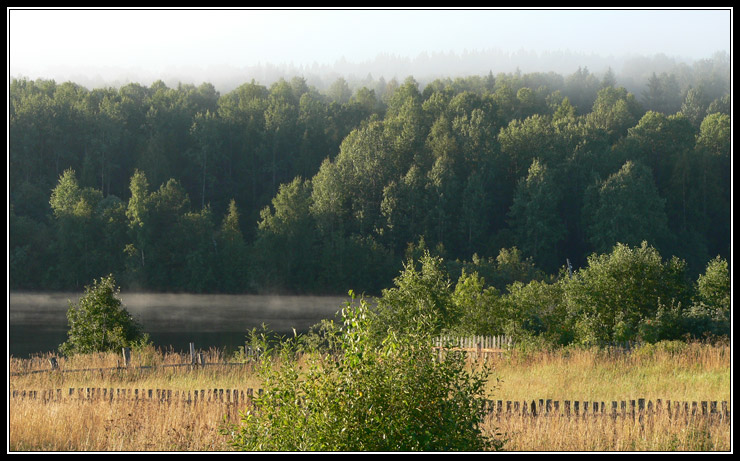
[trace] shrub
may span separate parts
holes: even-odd
[[[420,328],[400,335],[391,332],[378,344],[369,326],[374,320],[365,301],[361,300],[359,305],[350,304],[342,311],[343,325],[335,330],[334,353],[325,353],[309,348],[298,338],[287,340],[271,354],[263,354],[260,370],[263,392],[255,401],[255,407],[242,413],[241,424],[223,427],[222,432],[231,436],[232,445],[237,449],[255,451],[475,451],[501,448],[500,442],[484,434],[480,426],[485,411],[483,394],[488,372],[465,372],[465,362],[462,357],[451,353],[441,360],[431,347],[431,337]],[[304,366],[299,366],[295,353],[302,353]]]
[[[536,337],[551,344],[567,344],[572,341],[573,335],[563,299],[563,284],[559,282],[550,283],[536,280],[527,283],[515,282],[508,287],[508,292],[505,297],[508,308],[508,313],[509,326],[506,333],[516,338],[517,343]]]
[[[686,314],[687,329],[693,336],[698,337],[702,335],[717,336],[730,336],[731,304],[731,285],[727,260],[718,257],[708,262],[704,275],[700,275],[696,284],[697,299]]]
[[[388,289],[384,289],[378,303],[375,315],[380,319],[376,324],[382,327],[381,335],[389,328],[400,334],[420,328],[425,328],[432,334],[436,335],[444,330],[457,324],[459,320],[460,313],[452,300],[452,282],[444,267],[442,258],[433,256],[426,250],[419,260],[419,267],[410,259],[404,265],[404,269],[394,281],[395,287]],[[426,322],[424,326],[420,326],[420,322]]]
[[[618,243],[611,253],[588,257],[588,266],[575,274],[572,279],[568,279],[564,286],[564,297],[569,315],[574,320],[575,340],[582,343],[599,343],[637,339],[640,325],[648,319],[655,319],[661,302],[670,306],[686,305],[689,298],[690,285],[685,278],[685,263],[677,258],[664,261],[656,249],[643,242],[641,246],[631,247]],[[666,309],[663,314],[670,314],[672,310]]]
[[[143,333],[140,326],[126,309],[122,307],[122,303],[119,297],[120,290],[111,274],[98,280],[94,280],[92,286],[86,286],[84,294],[76,304],[70,301],[67,316],[69,327],[67,340],[60,347],[60,351],[67,356],[75,354],[96,352],[119,351],[123,347],[128,347],[142,345],[148,341],[148,336]]]

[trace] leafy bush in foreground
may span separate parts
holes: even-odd
[[[342,311],[343,325],[330,330],[330,352],[306,347],[306,343],[294,338],[286,341],[270,353],[269,344],[264,342],[260,374],[264,393],[255,399],[255,407],[244,411],[240,425],[226,427],[222,430],[232,437],[232,445],[237,449],[255,451],[478,451],[501,448],[501,442],[484,434],[480,426],[484,412],[484,388],[488,372],[466,372],[464,357],[450,353],[440,360],[431,346],[431,337],[421,329],[397,335],[391,331],[378,343],[369,326],[374,320],[364,299],[358,305],[350,304]],[[299,351],[306,360],[301,364],[297,359]]]

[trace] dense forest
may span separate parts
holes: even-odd
[[[731,216],[730,62],[728,56],[716,56],[675,72],[652,73],[640,95],[627,92],[611,71],[597,76],[584,67],[571,75],[519,72],[434,80],[422,86],[412,77],[353,88],[341,77],[324,91],[308,86],[304,78],[282,79],[268,86],[252,81],[222,95],[210,83],[169,86],[160,81],[148,86],[132,83],[116,88],[88,89],[71,82],[12,79],[9,91],[9,277],[12,290],[78,290],[102,275],[114,274],[126,290],[201,292],[377,293],[392,283],[406,260],[427,251],[443,259],[455,275],[472,266],[501,289],[515,279],[527,281],[586,266],[591,255],[611,253],[617,243],[638,247],[644,241],[664,256],[675,256],[686,262],[687,277],[696,278],[716,256],[729,260]],[[502,272],[512,264],[521,269],[516,276]]]

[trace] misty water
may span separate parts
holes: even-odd
[[[124,306],[140,323],[156,347],[186,352],[193,341],[198,349],[206,350],[212,347],[231,350],[243,345],[248,331],[265,325],[271,331],[283,334],[302,333],[323,319],[336,319],[336,315],[349,299],[339,296],[224,295],[166,294],[122,293],[120,297]],[[66,316],[70,301],[77,302],[82,293],[22,293],[9,293],[8,313],[9,355],[16,357],[28,357],[32,355],[57,351],[60,344],[66,340],[68,327]]]

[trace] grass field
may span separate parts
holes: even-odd
[[[731,406],[731,347],[727,345],[667,343],[654,346],[643,346],[628,353],[607,352],[594,349],[561,349],[544,352],[512,352],[494,360],[488,398],[506,401],[529,401],[539,399],[597,401],[611,402],[642,398],[653,401],[727,401]],[[8,412],[9,451],[226,451],[231,449],[227,438],[218,431],[224,421],[237,422],[244,404],[234,404],[215,399],[194,404],[181,401],[160,402],[155,399],[119,400],[65,398],[52,400],[11,398]],[[577,418],[513,416],[501,417],[491,415],[484,422],[486,429],[506,439],[505,450],[516,451],[729,451],[731,447],[731,424],[709,418],[670,418],[658,415],[639,419],[585,415]],[[165,389],[183,394],[196,389],[259,389],[259,383],[250,365],[191,367],[175,366],[189,361],[189,357],[151,349],[133,353],[131,370],[113,370],[122,360],[113,353],[59,360],[59,369],[80,371],[33,373],[29,371],[49,368],[48,357],[9,361],[9,391],[59,389],[65,394],[70,388]],[[205,353],[206,363],[223,362],[232,359],[212,350]],[[138,365],[153,366],[139,370]]]

